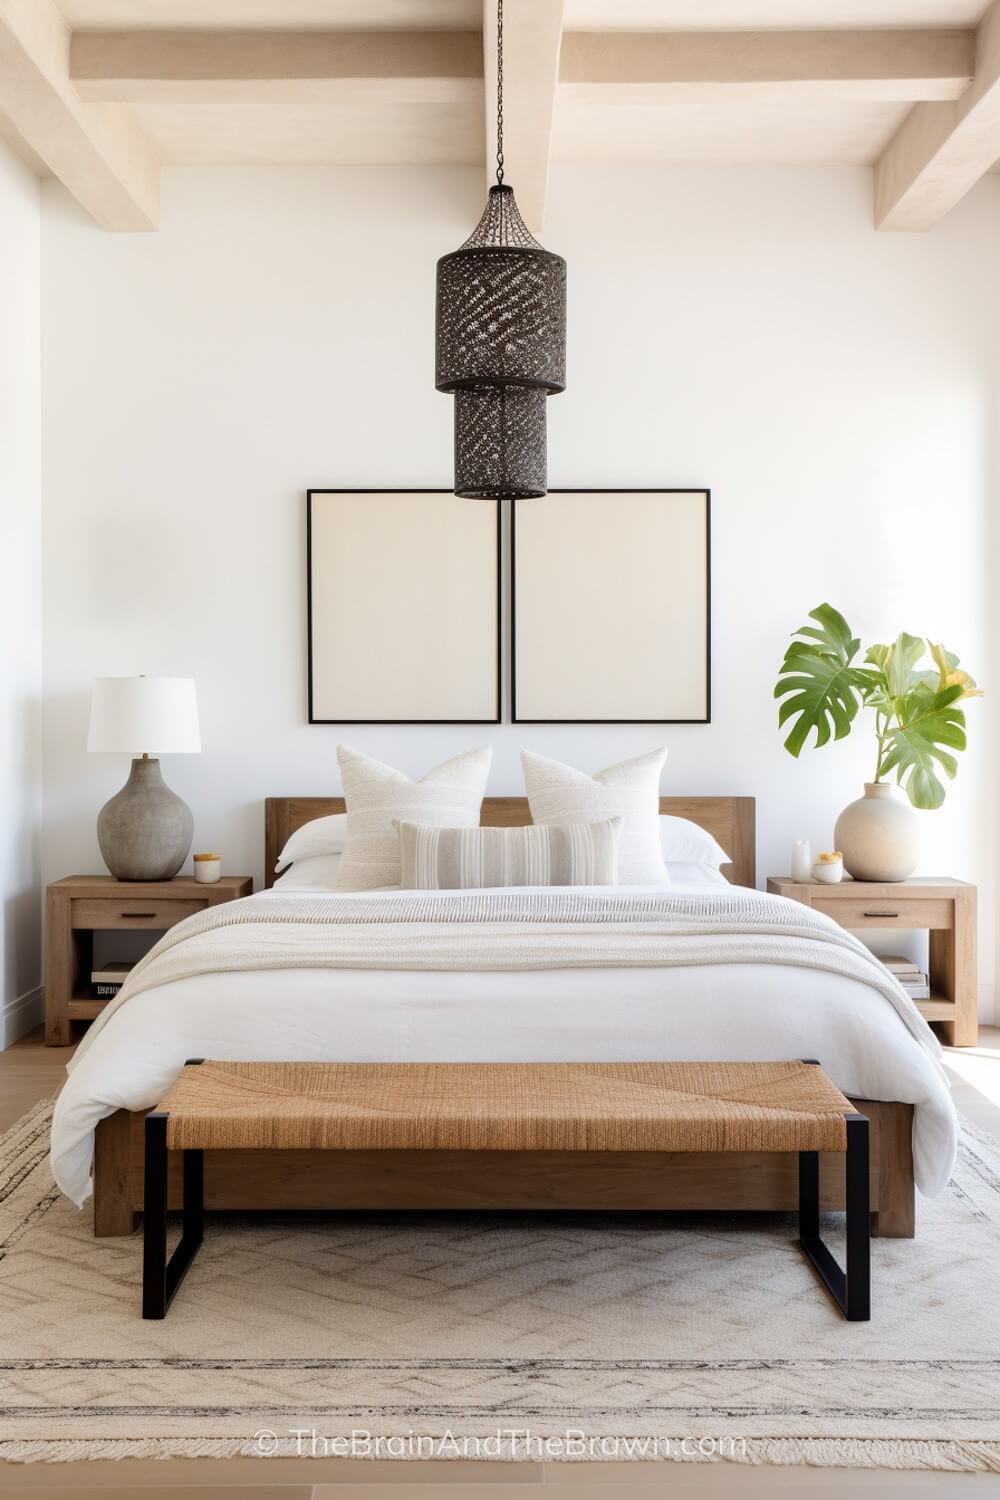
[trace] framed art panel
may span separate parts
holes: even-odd
[[[710,495],[708,490],[551,491],[545,498],[516,504],[512,526],[512,720],[524,723],[706,723],[710,721]]]
[[[500,503],[463,500],[446,491],[408,490],[347,491],[311,489],[307,501],[308,685],[309,723],[494,723],[500,721]]]

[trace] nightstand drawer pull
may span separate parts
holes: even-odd
[[[121,917],[128,919],[137,919],[150,920],[156,918],[157,912],[148,912],[126,911],[120,913]]]
[[[866,911],[864,913],[865,918],[897,918],[900,914],[896,911]]]

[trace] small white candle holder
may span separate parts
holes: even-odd
[[[811,846],[809,840],[802,839],[793,841],[791,859],[791,879],[798,883],[808,882],[811,874],[812,863]]]

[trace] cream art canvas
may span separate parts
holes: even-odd
[[[710,718],[710,498],[708,490],[642,490],[634,491],[560,491],[513,507],[513,718],[515,722],[638,723],[708,722]]]
[[[313,489],[308,494],[308,562],[309,722],[314,723],[496,723],[500,717],[500,504],[466,500],[442,491],[338,491]]]

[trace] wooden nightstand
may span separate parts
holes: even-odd
[[[830,886],[819,882],[797,883],[786,877],[768,877],[767,890],[814,907],[850,930],[903,928],[929,930],[930,999],[914,1002],[927,1020],[941,1026],[942,1038],[949,1046],[976,1046],[978,1038],[976,948],[976,886],[951,878],[914,878],[898,883],[878,883],[849,880]]]
[[[89,997],[94,931],[163,931],[197,912],[253,893],[253,877],[224,876],[215,884],[199,883],[189,876],[161,882],[120,882],[111,876],[71,876],[47,886],[45,1018],[45,1042],[54,1047],[72,1042],[72,1021],[94,1019],[108,1001]]]

